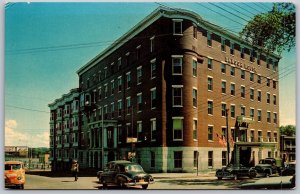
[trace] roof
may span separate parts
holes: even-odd
[[[184,9],[178,9],[162,7],[159,7],[138,23],[126,33],[118,39],[103,51],[78,70],[77,73],[80,77],[83,73],[87,71],[100,61],[104,59],[104,58],[108,56],[123,45],[125,44],[135,36],[154,22],[162,17],[181,19],[186,19],[192,21],[199,26],[206,28],[211,31],[215,33],[223,36],[233,40],[239,44],[245,45],[247,47],[253,47],[249,43],[242,39],[238,36],[225,30],[225,29],[221,27],[204,20],[196,13],[192,11]],[[273,53],[272,52],[271,56],[279,60],[281,57]],[[260,48],[262,47],[257,47]]]

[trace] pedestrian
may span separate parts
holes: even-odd
[[[79,165],[77,161],[75,160],[73,160],[72,163],[71,171],[75,179],[76,182],[78,179]]]

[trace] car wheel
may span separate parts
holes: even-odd
[[[249,174],[249,178],[252,179],[256,177],[256,172],[250,171]]]
[[[120,180],[119,183],[119,187],[121,188],[125,188],[126,186],[125,185],[125,181],[124,180]]]
[[[21,186],[20,184],[20,189],[24,190],[22,189],[24,189],[24,184],[22,184]]]
[[[222,180],[222,177],[218,177],[217,176],[218,180]]]
[[[144,189],[147,189],[148,188],[148,184],[146,185],[142,185],[143,190]]]
[[[101,182],[103,186],[103,189],[107,189],[107,183],[106,182],[102,177]]]

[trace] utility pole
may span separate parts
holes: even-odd
[[[229,136],[228,121],[228,113],[229,109],[226,109],[226,134],[227,148],[227,164],[231,163],[230,162],[229,158],[230,156],[230,151]]]

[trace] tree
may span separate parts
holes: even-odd
[[[295,8],[294,4],[290,3],[274,3],[272,10],[266,13],[258,14],[251,20],[248,23],[240,33],[240,36],[244,38],[251,44],[254,46],[259,46],[263,48],[268,52],[272,52],[277,51],[278,54],[281,54],[283,50],[289,51],[295,47],[296,39],[295,41],[296,31],[296,15]]]
[[[292,136],[296,135],[296,126],[292,125],[289,125],[285,126],[280,126],[280,134],[283,135]]]

